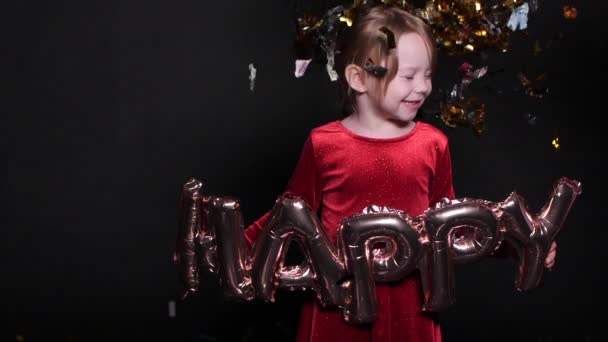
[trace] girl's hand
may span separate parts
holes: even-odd
[[[555,241],[553,241],[551,245],[550,250],[546,258],[544,263],[546,268],[547,268],[550,270],[554,265],[555,264],[556,252],[557,245]]]

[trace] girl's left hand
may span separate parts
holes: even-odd
[[[546,258],[544,263],[546,268],[550,269],[549,270],[554,266],[555,262],[557,245],[555,241],[553,241],[550,248],[549,252]]]

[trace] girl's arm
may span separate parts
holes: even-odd
[[[449,146],[446,141],[445,146],[441,150],[436,161],[435,174],[431,184],[431,188],[429,194],[429,204],[432,206],[444,198],[453,199],[455,198],[452,180],[452,166]]]
[[[321,199],[321,186],[320,175],[315,156],[314,147],[310,134],[304,145],[298,162],[282,196],[296,196],[301,197],[316,213]],[[249,248],[253,245],[270,215],[270,210],[259,219],[245,229],[245,238]]]

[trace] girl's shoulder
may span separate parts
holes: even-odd
[[[313,128],[310,133],[312,135],[326,135],[337,134],[342,133],[342,125],[340,121],[339,120],[335,120],[319,126]]]
[[[330,141],[334,139],[339,139],[344,133],[344,129],[343,131],[342,125],[339,120],[335,120],[316,127],[312,128],[309,133],[309,138],[315,142],[326,141]]]
[[[447,135],[440,129],[433,125],[429,123],[423,122],[417,122],[417,136],[415,140],[421,143],[426,148],[433,148],[439,151],[444,152],[449,149],[449,143]]]
[[[435,126],[429,123],[418,121],[416,124],[418,133],[427,137],[437,139],[441,142],[447,143],[448,139],[448,138],[444,132]]]
[[[333,146],[336,144],[341,144],[345,143],[348,138],[342,128],[340,121],[336,120],[327,123],[313,128],[309,131],[308,141],[312,146],[314,150],[322,150],[329,147]]]

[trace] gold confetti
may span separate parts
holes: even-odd
[[[564,6],[563,8],[563,12],[564,18],[569,19],[575,19],[577,16],[577,10],[575,7],[571,6]]]
[[[440,118],[446,126],[454,128],[462,126],[471,126],[474,132],[479,136],[481,136],[485,130],[485,121],[486,107],[484,103],[479,103],[476,98],[472,97],[465,100],[460,100],[450,99],[448,103],[442,103],[440,106]]]
[[[348,27],[351,27],[352,25],[352,20],[349,18],[345,16],[342,16],[339,18],[340,22],[345,22]]]
[[[450,55],[459,55],[470,54],[485,48],[493,48],[504,52],[508,50],[510,32],[501,28],[509,18],[514,9],[522,5],[525,1],[519,0],[504,0],[497,3],[486,2],[479,0],[464,0],[456,1],[442,0],[426,1],[426,6],[419,8],[412,5],[412,1],[396,0],[366,1],[356,0],[349,6],[338,6],[328,10],[323,16],[318,17],[307,14],[297,17],[297,30],[296,45],[309,45],[301,46],[299,50],[310,49],[311,41],[330,44],[334,38],[333,32],[339,31],[346,27],[351,27],[358,7],[382,3],[396,6],[409,12],[424,20],[432,30],[437,43]]]
[[[472,126],[475,132],[478,136],[481,136],[485,130],[485,115],[486,111],[485,104],[482,103],[474,110],[473,115],[472,122]]]
[[[456,127],[460,124],[461,125],[466,123],[465,114],[464,109],[461,104],[449,104],[443,111],[442,109],[441,118],[444,123],[445,124],[450,127]]]
[[[321,20],[311,15],[305,15],[303,16],[298,18],[297,21],[298,27],[300,31],[308,31],[316,29],[322,24]]]
[[[559,141],[559,137],[555,137],[552,141],[552,145],[556,151],[559,150],[560,146]]]

